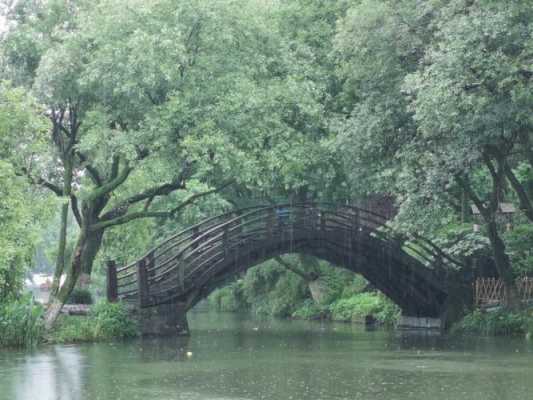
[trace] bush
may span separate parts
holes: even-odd
[[[105,301],[101,301],[91,307],[90,313],[88,317],[74,317],[66,316],[61,319],[49,340],[53,342],[63,343],[68,342],[101,341],[101,340],[118,339],[137,336],[136,326],[135,322],[131,319],[125,306],[121,303],[109,303]]]
[[[106,301],[101,301],[91,308],[91,317],[94,321],[94,327],[95,337],[100,339],[123,338],[136,336],[137,335],[135,322],[131,319],[125,306],[121,303],[110,303]]]
[[[93,304],[93,301],[92,296],[89,290],[85,289],[75,288],[70,295],[66,303],[67,304],[84,304],[88,305]]]
[[[298,319],[312,320],[329,318],[329,311],[327,306],[317,305],[312,299],[306,299],[304,303],[293,312],[292,317]]]
[[[10,301],[0,305],[0,347],[28,347],[36,344],[41,340],[43,332],[43,307],[35,303],[32,296],[25,296],[17,300]]]
[[[216,290],[210,295],[208,299],[209,305],[218,311],[230,312],[234,312],[246,308],[246,303],[245,305],[241,295],[240,282],[238,281],[228,286]]]
[[[476,310],[463,318],[463,320],[453,326],[451,332],[457,334],[496,335],[509,335],[524,334],[530,332],[533,325],[533,316],[527,312],[509,312],[505,310],[501,310],[490,312],[484,312]]]
[[[333,320],[340,321],[349,321],[362,322],[367,315],[373,315],[380,323],[393,323],[398,317],[400,313],[399,308],[388,299],[382,295],[375,293],[361,293],[347,298],[339,299],[330,305],[330,311]]]

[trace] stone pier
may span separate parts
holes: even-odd
[[[399,320],[396,325],[396,328],[402,330],[418,329],[423,330],[441,330],[442,326],[441,318],[431,318],[419,317],[405,316],[401,316]]]
[[[186,313],[186,306],[182,303],[168,303],[152,307],[140,309],[139,312],[139,322],[141,334],[144,336],[185,336],[190,334]]]

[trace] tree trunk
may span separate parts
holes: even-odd
[[[64,270],[65,262],[65,252],[67,240],[68,213],[69,211],[69,203],[68,201],[62,205],[61,213],[60,226],[60,231],[58,249],[58,253],[56,259],[56,265],[54,273],[52,285],[50,294],[51,298],[56,296],[60,286],[60,280]]]
[[[496,268],[504,285],[505,297],[505,301],[504,305],[511,310],[515,310],[520,307],[520,302],[518,292],[513,274],[510,260],[507,254],[505,245],[498,232],[496,223],[494,218],[488,222],[487,227],[489,239],[493,252]]]
[[[51,300],[45,316],[45,327],[48,331],[53,327],[62,308],[79,280],[82,271],[91,271],[94,260],[101,246],[103,235],[103,231],[91,232],[86,227],[82,227],[74,252],[72,262],[67,272],[65,281],[58,291],[56,295],[51,297]]]
[[[73,170],[72,163],[72,153],[65,153],[63,159],[64,170],[63,175],[63,190],[64,202],[61,209],[60,232],[59,237],[58,252],[56,260],[56,264],[51,291],[51,298],[56,297],[60,286],[60,280],[65,268],[65,257],[67,242],[67,237],[68,217],[70,202],[70,196],[72,189],[72,174]]]

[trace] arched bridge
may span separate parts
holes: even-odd
[[[273,257],[288,253],[305,253],[361,274],[400,307],[405,315],[411,316],[440,318],[444,313],[448,298],[447,274],[453,268],[452,261],[431,242],[419,237],[401,237],[388,227],[386,218],[362,208],[322,203],[318,204],[305,203],[253,207],[230,212],[201,222],[167,239],[139,260],[118,269],[112,262],[108,269],[108,296],[111,301],[119,299],[130,303],[145,315],[171,315],[163,327],[155,327],[159,323],[149,317],[145,317],[147,330],[162,331],[169,327],[187,330],[185,313],[198,302],[231,277]]]

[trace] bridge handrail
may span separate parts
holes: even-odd
[[[307,229],[312,224],[322,223],[330,227],[335,226],[350,233],[364,229],[371,235],[385,239],[385,247],[393,249],[391,238],[397,238],[401,249],[417,255],[425,266],[433,264],[438,260],[443,264],[443,259],[456,264],[456,260],[447,255],[428,239],[414,235],[410,238],[400,235],[387,224],[388,220],[383,216],[372,211],[350,205],[340,205],[329,202],[318,203],[290,203],[252,206],[237,210],[232,210],[220,215],[208,218],[169,237],[147,252],[141,259],[151,260],[146,269],[149,273],[148,281],[155,285],[166,277],[175,274],[184,278],[198,269],[196,263],[205,264],[204,256],[210,260],[220,254],[222,240],[241,242],[244,228],[251,226],[258,226],[253,232],[259,235],[281,228],[280,232],[285,232],[290,226],[291,232]],[[137,260],[117,270],[117,289],[119,296],[130,296],[136,294],[136,288],[119,291],[135,284],[137,276]],[[185,271],[186,266],[179,261],[187,261],[192,271]],[[287,209],[287,213],[282,215],[275,211]],[[297,220],[303,223],[300,225],[296,224]],[[304,210],[311,210],[310,215]],[[268,225],[273,220],[275,225]],[[288,221],[286,226],[282,221]],[[159,292],[169,291],[164,289]]]

